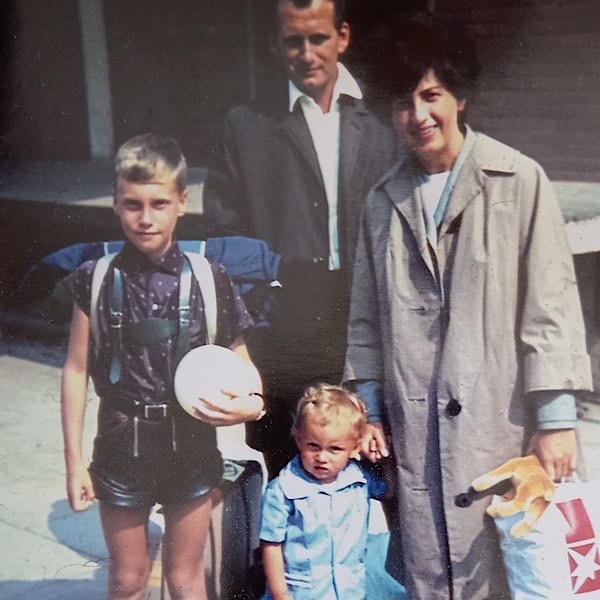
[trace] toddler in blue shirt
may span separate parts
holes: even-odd
[[[264,598],[273,600],[290,599],[298,600],[319,599],[363,600],[365,596],[365,560],[369,503],[369,493],[365,474],[352,458],[358,455],[359,446],[366,424],[366,410],[362,401],[354,394],[338,386],[320,384],[306,390],[298,405],[292,432],[300,452],[267,487],[263,501],[262,525],[260,535],[268,590]]]

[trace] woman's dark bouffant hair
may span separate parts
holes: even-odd
[[[412,92],[429,69],[433,70],[440,81],[458,100],[470,100],[475,90],[480,68],[477,58],[475,46],[463,24],[449,16],[438,13],[419,12],[408,15],[398,15],[391,23],[387,23],[372,36],[367,49],[369,63],[366,77],[370,94],[379,104],[385,101],[388,105],[391,101]]]

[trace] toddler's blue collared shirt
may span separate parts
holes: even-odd
[[[351,461],[332,484],[320,484],[304,471],[297,455],[282,471],[279,476],[268,485],[263,501],[263,512],[260,538],[265,541],[283,544],[286,581],[294,600],[365,600],[365,559],[369,505],[367,483],[361,468]]]

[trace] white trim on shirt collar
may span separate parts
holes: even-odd
[[[331,484],[323,484],[311,478],[304,470],[301,465],[300,457],[297,455],[280,473],[278,479],[282,490],[285,496],[291,500],[307,497],[314,494],[322,493],[331,494],[354,484],[359,483],[366,484],[366,478],[360,467],[355,462],[350,461],[347,465],[338,475],[337,479]]]
[[[343,94],[359,100],[363,98],[362,92],[357,82],[347,69],[342,63],[337,62],[338,76],[333,91],[331,106],[333,107],[341,95]],[[292,112],[298,99],[304,97],[314,102],[314,100],[299,90],[295,84],[290,80],[288,80],[289,112]]]

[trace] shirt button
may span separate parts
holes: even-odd
[[[455,417],[459,415],[462,409],[462,407],[459,402],[455,399],[451,399],[448,403],[446,407],[446,411],[449,416],[451,417]]]
[[[153,311],[155,311],[159,309],[158,304],[155,303],[151,305],[152,312]]]
[[[468,493],[460,493],[462,494],[458,494],[455,498],[455,504],[456,506],[461,508],[465,508],[469,507],[472,503],[472,499]]]

